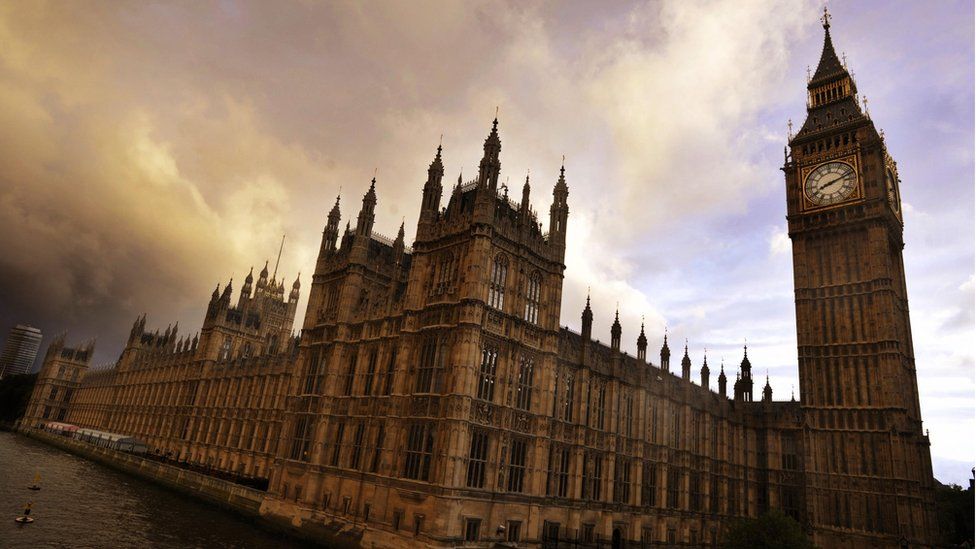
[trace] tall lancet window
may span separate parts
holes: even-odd
[[[533,324],[538,324],[538,318],[541,283],[541,276],[538,272],[534,272],[529,278],[527,283],[525,311],[524,320]]]
[[[226,360],[230,357],[232,341],[230,336],[225,336],[224,340],[222,344],[219,356],[219,360]]]
[[[505,256],[499,255],[494,259],[489,288],[489,306],[502,311],[504,305],[505,289],[505,285],[507,277],[508,264]]]
[[[478,398],[489,402],[493,401],[496,378],[498,351],[490,347],[483,348],[483,358],[480,370],[478,385]]]

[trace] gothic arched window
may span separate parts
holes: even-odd
[[[489,289],[489,306],[499,310],[503,309],[504,303],[505,285],[507,277],[508,264],[507,260],[503,255],[499,254],[495,259],[492,268]]]
[[[530,357],[522,356],[519,361],[519,365],[516,394],[516,407],[519,409],[529,411],[531,406],[533,383],[533,376],[534,362]]]
[[[496,377],[498,353],[496,349],[486,346],[483,350],[483,355],[478,384],[478,398],[489,402],[493,401]]]
[[[433,283],[430,289],[432,295],[438,295],[448,292],[456,278],[457,265],[453,254],[449,252],[441,256],[433,276],[432,277]]]
[[[533,324],[538,324],[539,305],[541,289],[541,274],[536,270],[529,278],[527,282],[524,320]]]
[[[225,360],[229,358],[231,350],[231,346],[232,342],[230,336],[225,336],[221,348],[219,356],[219,360]]]

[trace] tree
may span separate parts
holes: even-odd
[[[974,501],[973,488],[963,490],[961,486],[954,484],[944,485],[936,483],[935,493],[940,529],[944,537],[943,541],[955,545],[960,545],[967,542],[971,545],[973,542],[974,522]]]
[[[797,521],[778,510],[771,510],[757,519],[740,519],[733,522],[725,533],[723,547],[733,549],[813,549],[815,546]]]

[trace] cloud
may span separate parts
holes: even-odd
[[[757,373],[769,371],[777,398],[785,398],[797,375],[790,246],[780,170],[785,120],[803,118],[803,67],[816,62],[822,44],[813,1],[672,1],[651,3],[340,3],[279,6],[264,2],[201,4],[58,4],[11,1],[0,5],[0,229],[14,238],[0,239],[0,321],[38,323],[48,334],[70,328],[72,339],[99,335],[98,360],[114,359],[134,315],[146,311],[152,326],[177,321],[187,330],[198,327],[212,286],[276,256],[281,235],[287,233],[280,274],[310,273],[328,209],[341,189],[343,220],[353,219],[375,168],[378,175],[377,231],[393,235],[403,219],[412,240],[426,168],[442,133],[447,181],[474,173],[495,106],[500,107],[503,179],[516,189],[531,169],[532,204],[544,221],[563,154],[570,188],[570,226],[561,322],[575,328],[589,287],[597,337],[605,341],[619,301],[625,350],[633,351],[642,316],[654,350],[667,326],[676,342],[688,337],[696,369],[707,346],[711,364],[737,365],[746,337]],[[976,423],[933,395],[973,387],[973,203],[971,6],[914,7],[890,11],[868,2],[835,5],[835,43],[858,62],[858,77],[905,180],[906,264],[923,410],[933,434],[933,452],[960,458],[976,452],[954,435]]]
[[[780,228],[776,228],[770,232],[769,241],[770,254],[779,255],[790,254],[792,251],[792,242],[786,230]]]

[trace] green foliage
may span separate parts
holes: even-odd
[[[956,484],[944,485],[937,483],[935,493],[940,531],[944,537],[943,541],[953,545],[959,545],[965,542],[973,543],[974,521],[974,495],[972,490],[964,490]]]
[[[24,415],[29,400],[35,383],[37,379],[37,374],[10,375],[0,380],[0,422],[11,424]]]
[[[727,530],[724,537],[723,547],[731,549],[813,549],[814,545],[797,521],[777,510],[772,510],[757,519],[740,519],[733,522]]]

